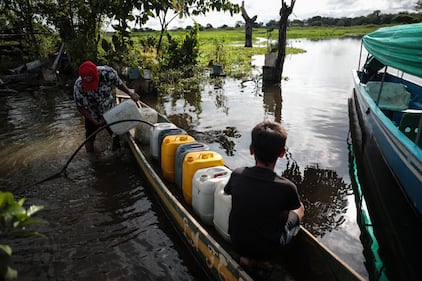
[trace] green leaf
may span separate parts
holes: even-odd
[[[12,254],[12,249],[9,247],[11,246],[5,245],[0,244],[0,250],[1,250],[9,256],[13,255]]]
[[[0,208],[5,208],[8,204],[9,206],[9,202],[14,202],[12,193],[8,192],[0,192]]]
[[[12,250],[8,245],[4,245],[0,244],[0,280],[9,280],[16,279],[17,277],[17,271],[10,266],[12,261],[11,258],[12,254]]]
[[[18,272],[14,269],[9,266],[8,265],[7,270],[5,275],[5,279],[8,280],[16,279],[18,275]]]
[[[21,198],[18,202],[19,206],[23,206],[24,203],[26,199],[25,198]]]
[[[34,224],[47,223],[47,222],[43,220],[33,219],[28,219],[26,220],[22,222],[21,222],[20,226],[24,227],[30,225]]]
[[[44,209],[44,206],[38,205],[32,205],[28,208],[27,213],[27,215],[30,216],[34,215],[34,214],[43,209]]]
[[[13,216],[22,215],[22,214],[26,215],[26,210],[21,206],[17,204],[12,204],[14,205],[9,205],[9,206],[4,213],[4,215],[9,215]]]
[[[21,230],[17,230],[15,231],[14,231],[8,235],[10,237],[17,238],[32,237],[47,238],[47,236],[38,232],[33,231]]]

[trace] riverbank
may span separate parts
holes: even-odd
[[[229,28],[208,29],[200,30],[198,34],[199,48],[199,58],[198,63],[200,67],[205,67],[212,61],[222,65],[227,75],[232,77],[245,78],[250,73],[251,67],[252,56],[265,54],[278,47],[274,45],[277,41],[278,35],[278,30],[265,28],[254,28],[252,33],[253,39],[253,48],[244,48],[245,36],[245,32],[244,27],[233,28]],[[307,27],[289,27],[287,31],[287,39],[316,39],[320,40],[325,39],[353,37],[360,37],[381,27],[380,25],[365,25],[363,26],[337,27],[321,27],[317,26]],[[136,38],[135,42],[144,38],[158,35],[159,31],[153,31],[149,32],[133,32],[131,37]],[[306,50],[287,45],[286,54],[295,54],[307,52]],[[169,31],[171,36],[180,37],[185,36],[186,30]]]

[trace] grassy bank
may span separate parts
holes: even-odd
[[[278,35],[278,30],[274,30],[270,31],[266,28],[254,28],[253,33],[253,48],[244,48],[245,36],[245,32],[244,28],[228,28],[226,29],[210,29],[200,31],[198,35],[199,39],[200,57],[199,59],[201,64],[207,64],[211,60],[227,65],[232,64],[239,60],[243,61],[242,56],[249,57],[253,55],[268,53],[270,46],[267,44],[271,41],[277,41]],[[310,39],[323,39],[349,37],[360,37],[379,28],[381,26],[369,25],[367,26],[337,27],[289,27],[287,33],[287,39],[294,39],[301,38]],[[140,32],[138,33],[133,33],[133,37],[157,36],[159,32]],[[294,48],[287,48],[287,54],[293,54],[307,51]],[[170,31],[172,36],[183,36],[186,31]]]
[[[233,28],[229,29],[216,29],[200,31],[199,35],[200,51],[200,63],[205,64],[212,60],[226,66],[226,69],[229,74],[236,72],[241,76],[248,71],[252,55],[264,54],[270,51],[271,47],[268,42],[277,42],[278,36],[278,30],[269,30],[265,28],[255,28],[253,31],[253,48],[244,48],[245,36],[244,28]],[[294,39],[301,38],[310,39],[323,39],[349,37],[360,37],[379,28],[379,26],[356,26],[352,27],[289,27],[287,33],[287,39]],[[286,50],[287,54],[295,54],[307,51],[301,49],[288,47]],[[236,69],[231,68],[232,65],[236,65]]]
[[[266,28],[254,28],[253,33],[253,48],[244,48],[245,32],[244,28],[229,28],[225,29],[213,29],[203,30],[198,33],[199,45],[199,68],[206,67],[211,60],[214,62],[222,65],[225,73],[230,76],[242,79],[250,79],[251,67],[251,59],[253,55],[258,55],[268,53],[271,48],[268,42],[277,42],[278,34],[278,30],[269,30]],[[381,26],[369,26],[339,27],[289,27],[287,33],[287,39],[294,39],[301,38],[308,39],[324,39],[348,37],[360,37],[377,29]],[[133,39],[140,38],[148,36],[158,36],[158,31],[156,32],[142,32],[132,33]],[[306,50],[288,47],[286,51],[288,55],[305,52]],[[185,35],[187,31],[170,31],[171,36],[181,37]]]
[[[337,38],[353,36],[359,37],[371,32],[381,27],[377,25],[366,25],[362,26],[340,27],[320,27],[316,26],[308,27],[289,27],[287,31],[287,39],[293,39],[301,38],[310,39],[322,39]],[[237,28],[213,29],[203,30],[199,32],[199,37],[200,41],[210,41],[214,39],[220,40],[224,39],[226,41],[243,45],[245,36],[245,31],[243,27]],[[273,30],[269,33],[267,28],[253,28],[253,36],[254,40],[261,38],[268,38],[269,35],[271,39],[277,39],[278,34],[278,30]],[[158,35],[158,31],[156,32],[137,32],[132,34],[137,37],[144,37],[150,35]],[[171,34],[177,36],[182,36],[186,31],[170,31]]]
[[[360,37],[364,35],[374,31],[381,27],[374,25],[368,25],[364,26],[339,27],[292,27],[288,29],[287,35],[288,39],[304,38],[309,39],[327,39],[331,38],[354,37]]]

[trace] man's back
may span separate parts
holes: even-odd
[[[300,204],[295,185],[287,179],[277,176],[272,170],[255,166],[248,168],[240,168],[233,171],[230,180],[225,189],[226,193],[232,194],[232,208],[230,216],[229,230],[233,244],[240,255],[263,260],[271,259],[278,252],[280,237],[284,227],[284,223],[281,217],[283,213],[287,214],[288,211],[299,208]]]

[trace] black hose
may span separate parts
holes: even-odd
[[[99,128],[89,136],[86,138],[84,142],[79,145],[79,146],[73,153],[66,162],[62,169],[58,172],[32,185],[33,186],[40,184],[45,182],[59,177],[63,175],[66,175],[66,170],[70,163],[82,147],[89,141],[97,134],[101,131],[111,126],[119,123],[128,122],[137,122],[144,123],[151,126],[155,126],[151,123],[143,120],[135,119],[123,119],[125,120],[120,120],[112,122],[111,123]]]

